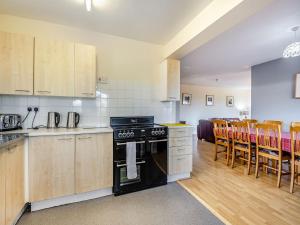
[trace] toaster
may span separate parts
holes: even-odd
[[[11,130],[22,129],[21,124],[21,115],[17,114],[0,114],[0,131],[7,131]]]

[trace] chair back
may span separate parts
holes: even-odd
[[[233,142],[242,144],[246,144],[249,145],[250,143],[250,128],[249,123],[244,121],[239,121],[241,122],[232,122],[231,125],[232,136]]]
[[[281,152],[281,127],[279,124],[263,123],[260,123],[256,124],[256,144],[258,148],[268,149],[269,150]]]
[[[250,128],[253,129],[255,128],[255,126],[258,122],[258,120],[254,119],[244,119],[243,121],[248,123]]]
[[[272,124],[279,125],[282,127],[283,123],[282,121],[276,120],[264,120],[264,123],[268,124]]]
[[[218,139],[229,140],[228,129],[228,122],[224,120],[213,120],[213,124],[214,128],[213,130],[215,138]]]
[[[292,122],[291,125],[292,127],[299,126],[300,126],[300,122]]]
[[[290,126],[291,143],[291,150],[292,156],[300,156],[300,124],[298,124],[292,123],[291,128]]]

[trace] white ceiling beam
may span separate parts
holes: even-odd
[[[183,57],[192,51],[198,48],[219,35],[225,31],[233,27],[255,13],[263,8],[274,0],[214,0],[204,9],[185,27],[170,40],[164,47],[164,58],[175,58],[179,59]]]

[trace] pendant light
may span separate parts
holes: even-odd
[[[297,39],[297,32],[300,27],[298,26],[291,28],[292,32],[293,31],[295,35],[295,42],[292,43],[288,45],[285,49],[283,53],[283,57],[286,58],[294,57],[299,56],[300,56],[300,42],[297,42],[296,37]]]
[[[85,0],[86,9],[89,13],[91,11],[92,7],[92,0]]]

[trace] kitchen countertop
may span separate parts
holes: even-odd
[[[114,131],[109,127],[89,127],[85,128],[74,128],[70,129],[64,128],[54,128],[46,129],[48,128],[32,129],[27,129],[17,130],[5,132],[6,135],[7,134],[22,134],[27,137],[44,136],[48,136],[67,135],[73,135],[84,134],[103,133],[111,133]],[[0,135],[4,133],[3,131]]]
[[[166,124],[161,124],[159,125],[167,126],[169,128],[181,128],[192,127],[192,126],[188,124],[174,123],[164,123]]]
[[[24,134],[0,134],[0,151],[3,148],[7,147],[24,139],[25,138]]]

